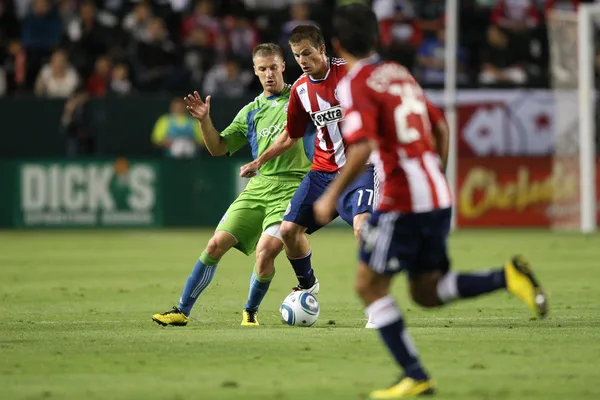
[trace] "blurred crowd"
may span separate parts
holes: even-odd
[[[287,47],[287,37],[296,25],[310,23],[319,25],[328,39],[331,33],[331,19],[336,1],[331,0],[0,0],[0,97],[33,93],[38,96],[66,99],[76,92],[84,92],[90,96],[120,95],[149,92],[182,92],[191,88],[219,96],[240,97],[258,89],[252,70],[251,52],[256,43],[267,41],[281,44],[286,51],[288,81],[292,82],[300,73]],[[543,86],[548,84],[548,44],[545,22],[548,9],[577,9],[580,0],[461,0],[458,63],[460,84],[472,86],[500,85],[515,86]],[[371,4],[381,24],[382,52],[408,66],[424,85],[440,85],[444,81],[445,0],[371,0]],[[354,0],[338,0],[338,4]]]

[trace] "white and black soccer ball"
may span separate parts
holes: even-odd
[[[285,298],[280,308],[280,312],[284,321],[289,325],[294,326],[299,326],[308,327],[313,325],[318,319],[320,311],[320,307],[316,298],[310,293],[303,291],[294,291]]]

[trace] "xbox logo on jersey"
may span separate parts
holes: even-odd
[[[311,117],[316,126],[323,127],[335,123],[339,122],[343,118],[343,114],[341,106],[335,106],[324,110],[311,113]]]

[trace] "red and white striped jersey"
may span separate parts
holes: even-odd
[[[322,80],[314,80],[309,76],[304,74],[293,84],[288,105],[287,118],[287,130],[290,138],[301,138],[308,132],[313,132],[316,127],[313,161],[313,170],[325,172],[336,172],[346,163],[345,150],[345,145],[338,123],[344,118],[337,94],[337,86],[339,82],[346,74],[345,60],[338,58],[330,58],[328,72]]]
[[[382,190],[379,197],[378,210],[419,213],[452,207],[452,198],[450,188],[442,169],[440,160],[433,143],[432,124],[436,124],[443,120],[442,113],[428,101],[421,88],[407,69],[397,63],[381,61],[376,56],[360,61],[339,84],[341,103],[345,113],[343,127],[344,139],[348,144],[365,139],[375,140],[378,146],[370,158],[376,166]]]

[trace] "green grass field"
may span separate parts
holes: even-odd
[[[182,286],[211,232],[207,231],[0,231],[0,399],[324,399],[362,399],[370,391],[388,385],[399,373],[375,331],[362,329],[366,319],[354,291],[355,247],[351,231],[328,229],[312,237],[314,265],[321,283],[321,317],[312,328],[293,328],[282,324],[277,308],[296,281],[285,257],[277,260],[278,273],[260,312],[261,327],[243,328],[239,325],[253,260],[233,251],[222,260],[212,285],[200,297],[187,328],[162,328],[151,322],[151,314],[176,306]],[[550,295],[551,315],[545,321],[534,320],[520,302],[503,293],[433,311],[420,309],[407,299],[403,277],[398,280],[395,290],[425,364],[439,384],[438,399],[600,399],[600,236],[561,235],[535,231],[463,231],[452,235],[451,250],[455,268],[468,270],[498,265],[514,252],[527,253]]]

